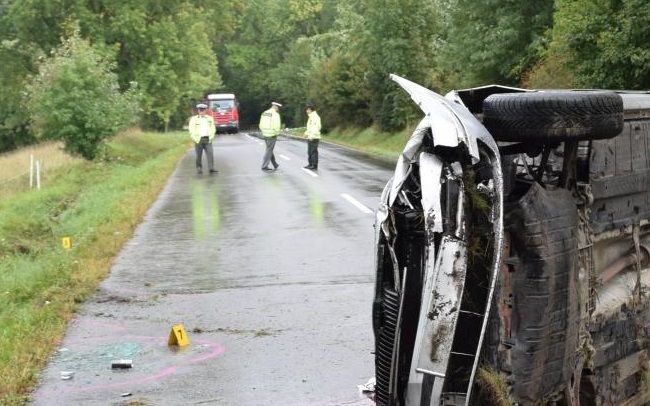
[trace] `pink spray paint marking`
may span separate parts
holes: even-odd
[[[177,366],[169,366],[158,371],[153,374],[134,379],[130,379],[126,381],[108,384],[95,385],[87,387],[82,387],[36,391],[36,397],[44,397],[58,394],[87,392],[104,390],[144,384],[150,382],[159,381],[179,371],[178,367],[184,365],[188,366],[198,364],[216,358],[225,352],[225,347],[218,343],[203,339],[193,339],[192,341],[197,344],[206,346],[210,351],[209,353],[200,355],[181,363]],[[155,336],[125,335],[120,334],[118,337],[114,336],[88,337],[83,339],[84,342],[93,341],[109,341],[113,340],[118,341],[130,340],[150,342],[158,342],[166,346],[167,337]],[[79,322],[104,330],[108,329],[114,333],[126,331],[126,328],[118,325],[94,320],[83,319]]]

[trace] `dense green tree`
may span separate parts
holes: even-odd
[[[269,70],[269,88],[273,95],[286,103],[283,113],[286,122],[295,126],[304,124],[305,118],[303,110],[308,98],[308,90],[310,85],[313,67],[314,50],[312,42],[305,38],[301,38],[292,44],[291,48],[286,52],[284,58],[279,62],[277,66]]]
[[[122,93],[119,89],[117,77],[112,71],[112,63],[104,60],[93,48],[88,41],[82,40],[76,31],[70,38],[66,39],[51,57],[44,59],[27,89],[29,97],[27,105],[32,116],[35,133],[42,138],[63,140],[66,151],[91,159],[95,157],[103,139],[114,135],[137,119],[138,105],[137,93],[132,89]]]
[[[271,93],[269,71],[275,67],[282,59],[284,53],[295,37],[293,28],[287,22],[289,18],[289,9],[278,2],[270,0],[255,0],[250,1],[240,22],[240,28],[219,53],[220,57],[223,62],[221,71],[225,81],[228,85],[227,89],[237,94],[242,102],[242,117],[244,121],[251,123],[256,122],[260,111],[268,105],[272,99],[278,97]]]
[[[559,89],[573,88],[575,83],[574,73],[572,65],[568,61],[566,52],[559,51],[554,47],[549,49],[544,50],[540,53],[541,58],[536,65],[526,72],[522,80],[522,86],[527,88],[538,89],[550,88]]]
[[[183,0],[179,1],[83,0],[3,0],[0,5],[0,54],[4,64],[0,79],[0,150],[4,150],[31,138],[27,126],[28,117],[17,107],[16,98],[22,91],[26,77],[35,72],[38,56],[47,54],[59,45],[67,22],[76,21],[80,28],[81,35],[92,42],[94,51],[106,58],[117,58],[116,70],[123,90],[133,81],[138,82],[142,95],[144,123],[160,128],[167,128],[174,113],[188,114],[191,102],[202,98],[207,90],[222,87],[215,53],[212,46],[235,28],[236,20],[237,0]]]
[[[362,36],[361,49],[364,57],[368,62],[367,80],[370,91],[370,110],[373,121],[385,129],[394,129],[403,127],[408,121],[415,118],[416,114],[408,97],[389,78],[389,74],[394,73],[430,87],[436,87],[432,80],[434,67],[434,58],[437,34],[440,30],[440,17],[434,0],[365,0],[358,3],[358,12],[365,20],[365,31],[358,34]]]
[[[19,40],[6,40],[0,40],[0,60],[2,64],[0,79],[0,152],[12,149],[33,142],[35,138],[28,128],[29,115],[21,103],[25,80],[33,59],[30,53],[39,51],[29,46],[25,47]]]
[[[322,34],[315,44],[322,57],[313,59],[313,66],[311,74],[308,98],[312,101],[316,102],[325,127],[344,126],[367,126],[372,124],[371,112],[369,106],[372,94],[367,74],[369,69],[368,55],[363,48],[367,33],[366,28],[366,22],[358,3],[352,3],[340,2],[336,8],[336,17],[328,34]]]
[[[188,4],[175,6],[173,10],[160,10],[161,14],[152,19],[151,10],[146,4],[137,3],[137,7],[130,5],[128,10],[123,10],[112,19],[111,30],[107,36],[111,42],[119,43],[118,65],[122,83],[133,81],[137,82],[143,94],[143,112],[152,120],[154,125],[166,128],[172,115],[179,107],[180,101],[189,98],[201,98],[207,89],[220,87],[222,83],[217,68],[217,61],[208,36],[208,21],[196,18],[196,14],[202,10]]]
[[[518,85],[523,75],[527,71],[538,61],[540,48],[544,45],[546,31],[552,26],[553,0],[530,1],[526,0],[438,0],[440,7],[445,13],[446,26],[442,40],[443,45],[437,59],[445,73],[446,87],[464,87],[498,83],[512,85]]]
[[[650,46],[647,41],[650,36],[650,6],[646,0],[557,0],[557,10],[554,16],[553,40],[549,52],[549,58],[564,58],[574,74],[574,85],[584,87],[643,89],[650,89]]]
[[[533,2],[522,0],[354,0],[111,0],[0,0],[0,58],[4,64],[0,76],[0,151],[30,141],[29,115],[17,104],[28,76],[36,72],[37,60],[58,46],[67,21],[78,23],[82,37],[89,40],[95,53],[105,59],[117,61],[114,66],[122,91],[136,81],[142,94],[142,124],[155,127],[180,126],[191,112],[191,106],[209,92],[233,91],[241,101],[242,124],[256,124],[261,113],[273,99],[284,103],[283,118],[290,127],[304,125],[304,104],[309,101],[316,103],[327,127],[377,125],[384,129],[397,129],[413,123],[421,116],[405,94],[388,77],[392,72],[436,90],[497,83],[538,87],[586,86],[590,87],[645,88],[650,87],[650,51],[644,41],[650,36],[650,8],[645,0],[544,0]]]
[[[244,121],[250,124],[256,124],[260,114],[272,100],[278,100],[285,105],[282,115],[287,124],[291,126],[304,124],[301,114],[308,90],[306,79],[312,66],[319,58],[312,58],[318,50],[310,39],[328,31],[335,18],[336,0],[291,0],[287,1],[269,0],[253,0],[248,2],[239,22],[238,29],[218,53],[221,61],[221,71],[228,90],[235,92],[242,102],[242,116]],[[292,72],[298,74],[292,80]],[[301,95],[297,95],[302,87]]]
[[[312,84],[310,88],[309,99],[315,101],[325,127],[342,126],[367,127],[372,124],[369,102],[371,97],[371,92],[365,77],[368,70],[367,60],[350,52],[345,54],[336,53],[319,64],[315,66],[312,76]]]
[[[294,125],[304,125],[306,118],[303,108],[307,102],[315,103],[327,127],[369,122],[367,109],[363,111],[356,109],[357,100],[361,97],[368,97],[370,93],[362,91],[367,86],[366,70],[358,67],[368,67],[365,58],[353,54],[360,44],[360,35],[363,19],[355,13],[350,3],[341,3],[331,2],[322,2],[323,7],[314,7],[303,10],[302,18],[314,21],[315,29],[303,30],[303,36],[297,38],[286,52],[282,61],[270,72],[272,92],[288,102],[287,108],[283,109],[288,122]]]

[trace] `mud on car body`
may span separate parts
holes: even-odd
[[[376,221],[376,286],[373,314],[376,378],[375,402],[379,405],[456,405],[475,404],[642,405],[650,402],[650,375],[648,364],[648,335],[650,331],[650,133],[650,93],[587,91],[537,91],[495,86],[453,91],[443,97],[401,77],[391,76],[426,113],[398,160],[395,173],[384,190]]]

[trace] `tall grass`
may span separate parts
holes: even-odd
[[[67,323],[77,308],[105,276],[113,259],[130,236],[152,202],[156,198],[177,161],[186,149],[186,135],[177,134],[171,135],[132,133],[114,139],[106,148],[100,161],[94,162],[79,161],[60,166],[58,174],[39,191],[28,191],[0,200],[0,334],[0,405],[23,404],[36,381],[37,375],[64,334]],[[73,248],[66,252],[61,246],[62,236],[72,237]]]
[[[481,367],[477,370],[476,379],[476,383],[478,384],[482,397],[482,399],[487,400],[488,404],[495,406],[511,406],[515,404],[509,392],[508,386],[505,381],[504,377],[498,373],[487,367]]]
[[[51,181],[58,169],[70,166],[81,161],[79,158],[75,158],[64,152],[60,143],[50,142],[28,147],[7,153],[0,154],[0,199],[7,197],[26,190],[29,188],[29,177],[30,155],[32,155],[35,161],[39,159],[41,167],[41,181],[43,185]]]

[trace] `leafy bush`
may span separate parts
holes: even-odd
[[[369,107],[370,92],[365,77],[368,67],[367,60],[360,55],[353,55],[336,53],[313,68],[312,83],[309,88],[309,99],[314,101],[325,126],[340,125],[349,125],[355,127],[369,127],[372,123]]]
[[[25,66],[29,65],[30,55],[37,54],[37,50],[30,46],[26,46],[18,41],[0,40],[0,60],[3,64],[0,75],[0,153],[14,149],[20,146],[27,145],[34,142],[34,138],[27,125],[29,121],[28,113],[15,101],[20,99],[21,93],[24,89],[24,80],[27,75],[25,71]]]
[[[551,34],[552,41],[548,48],[550,56],[557,54],[566,60],[565,64],[571,67],[576,87],[644,90],[650,88],[650,50],[647,39],[650,34],[650,9],[646,0],[595,1],[579,0],[559,0],[555,2],[554,24]]]
[[[102,141],[135,122],[138,114],[138,96],[133,85],[127,92],[120,92],[117,77],[112,71],[116,65],[108,61],[87,41],[74,32],[69,38],[63,40],[63,44],[39,65],[39,72],[28,86],[28,110],[30,111],[35,132],[39,137],[63,140],[67,151],[80,155],[87,159],[94,159]]]

